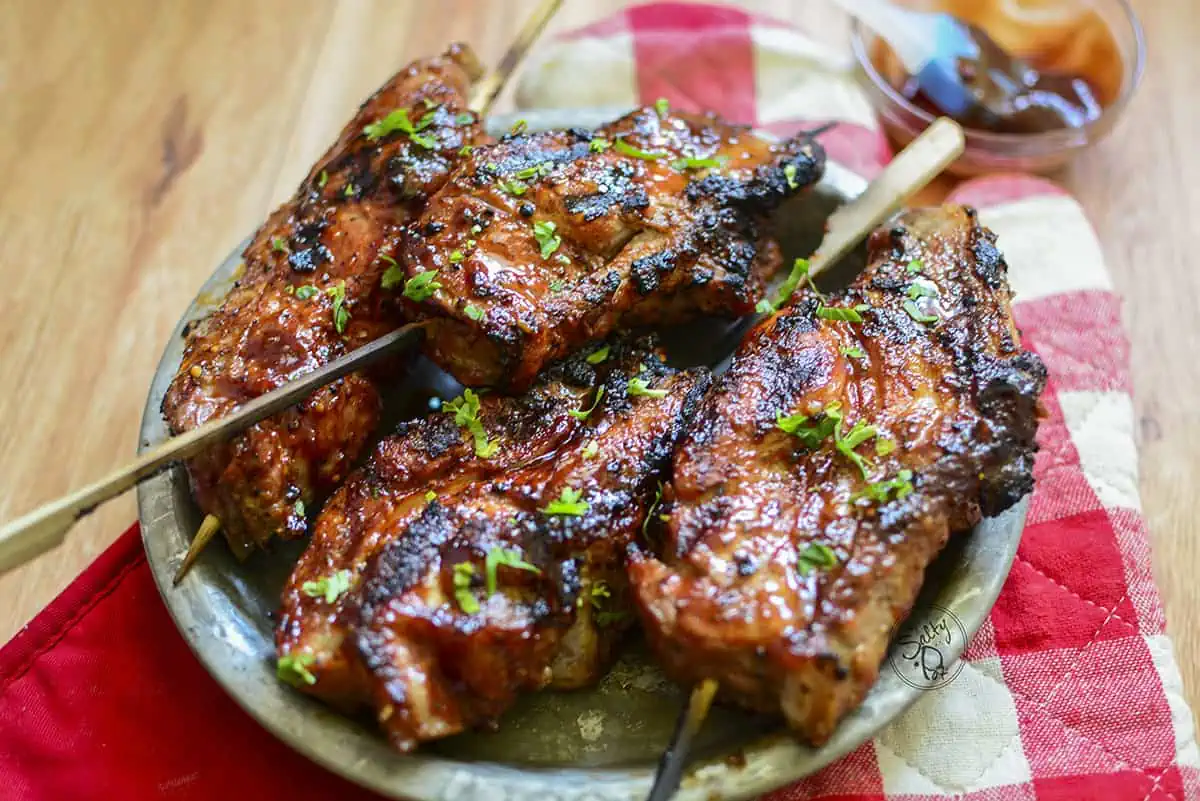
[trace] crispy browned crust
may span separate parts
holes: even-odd
[[[444,55],[411,63],[366,101],[327,153],[316,163],[294,196],[273,213],[244,252],[245,272],[218,310],[190,330],[181,366],[164,398],[162,409],[173,435],[185,432],[332,360],[398,326],[403,315],[379,282],[403,236],[403,225],[430,194],[442,185],[462,146],[483,139],[477,120],[457,117],[466,110],[466,91],[479,66],[468,48],[453,46]],[[377,424],[379,395],[368,377],[356,373],[317,392],[302,403],[190,461],[188,467],[197,501],[205,512],[217,515],[233,550],[242,556],[274,535],[290,537],[304,533],[307,523],[296,502],[311,505],[343,480]],[[433,123],[421,133],[437,140],[430,150],[416,144],[402,132],[371,141],[362,130],[397,109],[408,109],[414,122],[430,111]],[[341,332],[334,323],[338,287],[344,287],[346,319]],[[316,287],[312,298],[296,292],[301,287]]]
[[[682,683],[716,677],[727,700],[780,716],[814,745],[825,741],[843,715],[859,704],[877,676],[893,626],[908,615],[927,567],[951,534],[1011,505],[1031,489],[1039,399],[1046,373],[1038,357],[1021,349],[1011,315],[1005,261],[971,210],[957,207],[909,212],[870,239],[871,265],[851,288],[829,299],[829,305],[849,308],[866,303],[860,324],[817,317],[818,299],[808,292],[750,333],[729,369],[706,399],[674,461],[674,478],[667,491],[669,518],[657,556],[636,549],[630,564],[631,583],[650,642],[665,669]],[[876,426],[881,434],[854,450],[870,462],[870,481],[894,479],[903,468],[913,472],[913,493],[880,501],[856,496],[868,481],[829,436],[813,451],[777,425],[777,415],[807,414],[816,423],[835,401],[844,416],[844,433],[860,420]],[[797,565],[813,543],[830,547],[837,565],[806,570]],[[938,292],[915,301],[917,315],[935,314],[937,324],[920,323],[904,309],[914,282]],[[898,444],[895,452],[879,456],[873,447],[883,436]],[[924,264],[917,274],[906,268],[916,258]]]
[[[578,129],[509,135],[494,145],[475,149],[428,205],[405,248],[405,267],[410,276],[437,270],[438,291],[412,308],[416,315],[437,320],[426,342],[429,356],[465,384],[524,389],[547,363],[624,326],[675,322],[703,312],[739,316],[752,312],[779,260],[776,246],[762,237],[761,222],[784,199],[816,182],[822,174],[825,154],[807,135],[775,146],[712,115],[664,115],[644,107],[594,132]],[[560,245],[544,251],[535,234],[535,225],[553,223]],[[686,157],[725,160],[720,168],[671,166]],[[635,156],[613,144],[619,141],[645,153]]]
[[[371,706],[393,745],[401,750],[496,719],[522,693],[546,686],[577,687],[596,681],[607,667],[615,639],[633,619],[619,614],[625,606],[624,549],[641,529],[660,476],[709,382],[706,370],[671,371],[645,343],[612,343],[607,358],[592,366],[583,352],[553,366],[524,397],[482,396],[479,417],[496,453],[483,458],[451,413],[442,412],[402,425],[396,435],[383,441],[367,464],[336,492],[317,520],[312,541],[286,587],[276,643],[281,656],[310,655],[314,684],[299,687],[343,707]],[[541,573],[500,567],[498,591],[489,595],[483,585],[486,554],[494,548],[509,548]],[[304,592],[304,585],[340,570],[349,570],[353,588],[332,603]],[[474,565],[472,593],[481,608],[469,613],[455,597],[454,565]],[[577,490],[590,508],[581,515],[552,515],[541,511],[566,489]],[[633,378],[638,378],[662,398],[629,393]],[[604,395],[584,422],[568,413],[591,406],[600,387]],[[591,593],[603,581],[609,595]]]

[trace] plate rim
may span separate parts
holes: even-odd
[[[359,785],[389,797],[419,801],[497,801],[536,796],[547,801],[636,801],[646,795],[655,766],[585,768],[516,766],[490,762],[464,762],[426,751],[403,755],[390,750],[381,737],[310,698],[279,685],[269,699],[247,691],[250,671],[274,672],[260,654],[250,652],[244,628],[215,627],[193,608],[216,589],[202,578],[214,568],[200,562],[181,586],[173,587],[172,576],[187,542],[177,524],[175,497],[188,480],[178,465],[138,486],[138,505],[141,537],[158,591],[177,629],[208,674],[246,712],[276,738],[319,765]],[[675,801],[707,801],[712,798],[747,799],[794,782],[851,752],[913,704],[923,692],[881,668],[881,676],[860,707],[843,719],[826,745],[814,750],[781,733],[770,734],[745,748],[745,765],[732,768],[722,756],[692,763]],[[963,538],[963,560],[978,567],[968,575],[953,576],[931,601],[962,621],[968,638],[947,651],[954,663],[989,615],[1015,557],[1029,503],[1028,495],[1003,514],[983,521]],[[201,299],[222,298],[241,259],[243,242],[209,276],[176,325],[155,368],[139,431],[139,453],[164,439],[167,432],[159,410],[163,392],[178,367],[184,328],[207,310]],[[527,110],[491,118],[489,127],[506,131],[517,118],[528,120],[531,128],[590,126],[625,112],[625,108]],[[845,202],[864,191],[867,180],[832,160],[818,188]],[[906,625],[919,624],[922,600],[918,600]]]

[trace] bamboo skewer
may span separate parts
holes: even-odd
[[[118,496],[176,462],[194,456],[209,447],[302,400],[317,389],[388,354],[415,343],[420,335],[420,325],[407,325],[349,353],[332,362],[247,403],[233,414],[207,423],[162,443],[100,480],[48,504],[0,528],[0,575],[60,545],[73,525],[100,504]],[[483,77],[472,89],[469,106],[482,117],[487,114],[507,80],[512,76],[563,0],[544,0],[529,18],[495,69]],[[174,579],[177,584],[221,527],[218,518],[208,514],[192,542]]]
[[[910,197],[929,183],[963,152],[964,136],[961,126],[947,118],[939,118],[897,155],[861,195],[835,212],[828,220],[827,233],[817,251],[809,260],[809,279],[827,269],[852,250],[889,217]],[[681,714],[671,741],[660,761],[647,801],[668,801],[678,789],[692,740],[702,725],[718,688],[717,679],[707,678],[695,685]]]

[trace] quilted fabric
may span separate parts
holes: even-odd
[[[1034,498],[1018,557],[997,606],[959,664],[878,737],[820,773],[769,796],[769,801],[816,799],[911,801],[942,799],[1109,799],[1200,799],[1200,757],[1150,567],[1149,543],[1139,506],[1126,342],[1099,243],[1077,204],[1057,187],[1036,178],[1005,176],[974,180],[957,188],[950,199],[977,205],[1007,255],[1018,300],[1015,312],[1026,343],[1043,357],[1050,371]],[[0,652],[0,799],[286,798],[293,801],[369,796],[287,750],[242,713],[203,672],[173,628],[157,596],[133,528],[71,587]],[[623,105],[665,97],[678,108],[711,109],[783,134],[828,119],[843,123],[823,138],[833,157],[869,176],[887,162],[888,148],[865,101],[847,75],[845,55],[788,26],[723,7],[666,3],[635,7],[547,46],[518,89],[525,107]],[[579,81],[580,73],[605,79]]]

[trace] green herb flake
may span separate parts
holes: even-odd
[[[431,503],[437,499],[437,494],[432,490],[430,490],[425,493],[424,498],[427,503]]]
[[[453,578],[454,596],[461,610],[468,614],[477,614],[480,610],[480,604],[470,589],[475,575],[475,568],[473,564],[468,562],[464,562],[453,565]]]
[[[852,358],[862,359],[866,358],[866,355],[862,349],[857,347],[841,347],[841,353],[846,356]]]
[[[561,280],[555,280],[550,283],[549,287],[552,292],[557,293],[562,291],[565,287],[565,283]]]
[[[522,133],[528,129],[528,122],[524,119],[518,119],[510,129],[510,135],[516,135]]]
[[[896,442],[890,438],[879,436],[875,442],[875,451],[877,455],[882,457],[891,454],[896,450],[897,446]]]
[[[665,118],[669,113],[669,102],[665,97],[660,97],[655,101],[654,105],[657,115],[661,118]]]
[[[583,457],[587,459],[594,458],[598,452],[598,444],[595,440],[587,442],[582,452]]]
[[[610,345],[604,345],[593,352],[586,357],[587,364],[597,365],[605,361],[608,357],[610,353]]]
[[[913,474],[911,470],[903,469],[897,473],[897,478],[871,483],[862,492],[852,496],[852,500],[866,498],[881,504],[893,499],[899,500],[905,498],[913,492],[913,486],[912,482]]]
[[[320,290],[315,285],[303,285],[295,289],[295,297],[299,300],[304,301],[309,300],[319,294]]]
[[[317,187],[319,190],[324,189],[328,181],[328,175],[327,171],[323,169],[318,176]]]
[[[351,182],[346,184],[343,191],[343,196],[347,198],[353,198],[357,190],[354,184]]]
[[[472,304],[467,304],[464,309],[464,312],[467,317],[472,320],[478,322],[483,320],[485,316],[484,310]]]
[[[917,274],[923,271],[924,267],[923,261],[920,259],[913,259],[906,266],[906,271],[910,274]]]
[[[834,321],[841,321],[857,323],[864,322],[859,308],[829,307],[822,304],[817,310],[817,316],[823,319]]]
[[[422,98],[422,102],[427,110],[432,110],[438,108],[438,103],[432,100],[431,98],[426,97]]]
[[[474,122],[474,115],[469,112],[460,112],[455,117],[455,123],[458,125],[468,125]]]
[[[811,543],[798,555],[797,568],[801,575],[806,575],[814,570],[821,570],[836,567],[839,563],[835,552],[829,546],[819,543]]]
[[[455,264],[461,263],[465,259],[465,255],[461,249],[454,249],[449,255],[449,259],[450,263]]]
[[[589,151],[597,153],[601,153],[611,147],[612,143],[608,140],[601,137],[595,137],[589,141]]]
[[[521,196],[527,191],[528,185],[522,181],[514,178],[500,182],[498,186],[502,190],[514,196]]]
[[[351,315],[346,306],[346,289],[344,281],[340,281],[336,286],[327,288],[324,292],[333,298],[332,313],[335,329],[338,334],[344,333]]]
[[[278,658],[276,674],[279,680],[290,685],[298,687],[302,684],[312,685],[316,684],[316,676],[308,669],[315,663],[315,656],[310,653],[298,653],[296,654],[286,654]]]
[[[646,517],[643,522],[642,529],[643,538],[647,538],[649,525],[661,503],[663,486],[660,480],[657,487],[655,497],[647,511]],[[660,519],[666,519],[666,516],[662,516]]]
[[[907,300],[903,305],[904,310],[908,313],[911,318],[917,322],[926,324],[939,322],[939,318],[935,315],[926,314],[922,313],[913,300]]]
[[[458,150],[458,155],[465,157],[470,155],[473,151],[474,147],[470,145],[464,145]]]
[[[353,575],[349,569],[342,569],[329,576],[323,577],[315,581],[307,581],[302,584],[302,591],[311,598],[324,597],[325,602],[331,604],[350,589]]]
[[[824,441],[834,434],[841,417],[838,404],[831,404],[815,417],[799,414],[785,416],[781,412],[777,412],[776,426],[781,430],[798,438],[807,449],[818,449]]]
[[[635,377],[628,382],[627,389],[627,395],[632,397],[641,396],[656,398],[660,398],[664,397],[668,394],[667,390],[661,389],[650,389],[647,384],[646,380],[640,377]]]
[[[275,236],[271,238],[271,247],[273,251],[277,252],[288,253],[288,248],[285,239],[281,236]]]
[[[391,112],[382,119],[363,127],[363,132],[370,141],[377,141],[385,136],[398,131],[407,134],[411,141],[427,149],[432,149],[437,143],[433,137],[420,135],[420,131],[428,127],[433,121],[433,111],[428,112],[415,124],[410,121],[408,109],[398,109]]]
[[[915,300],[921,297],[938,297],[938,292],[936,288],[920,283],[912,283],[907,290],[907,296],[911,299]]]
[[[628,156],[644,160],[652,161],[664,158],[668,154],[661,152],[653,152],[640,149],[621,138],[617,138],[614,142],[613,146],[616,151]]]
[[[405,275],[403,270],[393,258],[381,253],[378,257],[389,265],[381,277],[381,287],[386,290],[390,290],[404,283],[405,279]]]
[[[760,313],[771,313],[779,308],[806,282],[823,302],[824,296],[812,285],[809,260],[798,258],[794,262],[788,277],[780,286],[774,301],[763,299],[755,308]]]
[[[561,246],[561,237],[556,234],[556,223],[552,221],[540,221],[534,223],[533,228],[534,236],[540,247],[540,253],[543,260],[548,258]]]
[[[303,500],[297,500],[293,506],[293,511],[297,516],[304,517],[306,513],[306,507]]]
[[[443,405],[441,410],[445,413],[454,414],[456,425],[465,428],[473,436],[476,455],[482,458],[489,458],[496,453],[499,447],[499,442],[489,442],[485,431],[479,418],[480,405],[478,396],[470,389],[465,389],[463,395]]]
[[[864,478],[868,477],[869,471],[869,464],[865,458],[853,450],[866,441],[876,436],[878,432],[875,426],[870,425],[861,420],[856,423],[848,433],[843,436],[840,432],[840,419],[835,432],[835,443],[837,450],[853,462],[860,470]]]
[[[486,587],[489,596],[496,593],[498,586],[498,567],[503,566],[512,569],[518,569],[537,574],[542,572],[538,567],[522,560],[520,550],[493,547],[488,552],[485,559]]]
[[[713,169],[722,167],[728,160],[724,157],[704,158],[689,157],[673,160],[669,166],[678,171],[708,169]]]
[[[583,421],[587,420],[591,412],[595,410],[603,398],[605,389],[601,385],[597,390],[592,406],[585,410],[571,410],[567,413],[574,418]]]
[[[784,166],[783,171],[788,187],[793,190],[798,189],[800,185],[797,180],[797,168],[795,164],[788,163]]]
[[[545,507],[541,511],[549,515],[568,515],[577,516],[585,514],[590,510],[590,504],[581,500],[582,492],[568,487],[564,487],[558,499],[553,500]]]
[[[442,286],[436,279],[438,271],[434,270],[420,273],[406,280],[403,291],[404,297],[417,302],[425,301],[434,295]]]

